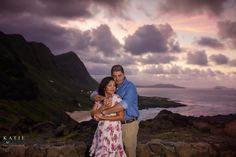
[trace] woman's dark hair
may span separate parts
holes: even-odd
[[[100,83],[98,90],[98,94],[104,96],[105,96],[105,90],[104,90],[110,81],[113,80],[114,81],[113,77],[105,77],[105,79],[104,77]]]

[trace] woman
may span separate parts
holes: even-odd
[[[98,124],[90,150],[90,156],[101,157],[116,157],[114,156],[122,157],[126,157],[126,155],[123,146],[122,140],[121,119],[122,121],[124,115],[123,111],[117,113],[113,113],[105,116],[97,114],[100,113],[100,112],[102,108],[106,108],[111,107],[122,100],[121,99],[118,95],[115,94],[116,89],[115,82],[112,77],[105,77],[101,82],[99,86],[98,93],[103,96],[107,98],[112,100],[112,104],[111,106],[107,106],[101,102],[95,102],[95,103],[91,111],[91,116],[93,116],[96,114],[100,120]]]

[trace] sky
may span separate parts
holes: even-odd
[[[20,0],[16,2],[15,0],[1,0],[0,11],[0,31],[9,34],[20,34],[24,36],[26,40],[41,42],[48,46],[54,55],[57,55],[71,51],[75,52],[85,65],[88,71],[98,82],[104,77],[110,75],[110,70],[113,64],[120,64],[124,67],[126,77],[137,85],[150,85],[162,83],[167,84],[173,84],[186,87],[206,87],[223,86],[236,88],[236,0],[65,0]]]

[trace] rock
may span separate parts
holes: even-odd
[[[180,144],[179,142],[176,146],[176,151],[178,155],[178,156],[183,157],[191,157],[192,153],[192,149],[190,144],[188,144],[180,142]]]
[[[137,156],[138,157],[150,157],[152,154],[150,148],[147,144],[138,144],[137,147],[137,154],[136,152]]]
[[[53,146],[48,148],[47,153],[47,157],[78,157],[78,155],[77,151],[74,146],[75,145],[66,145],[62,146]]]
[[[221,152],[220,157],[235,157],[236,156],[236,152],[230,151],[223,151],[225,152]]]
[[[163,149],[165,156],[166,157],[177,157],[177,156],[174,144],[171,142],[166,142],[162,144],[164,145]]]
[[[74,146],[72,145],[65,145],[67,146],[63,146],[61,149],[61,151],[65,157],[78,157],[77,151],[76,150]]]
[[[164,151],[161,144],[157,144],[156,142],[156,144],[152,143],[150,144],[149,145],[151,152],[152,152],[159,155],[164,155]]]
[[[25,157],[46,157],[46,155],[47,153],[45,148],[41,148],[40,146],[28,146],[30,147],[26,148],[25,153]]]
[[[173,129],[181,127],[186,127],[190,125],[189,122],[191,121],[188,118],[188,117],[183,116],[179,114],[173,113],[169,111],[165,110],[162,110],[153,120],[143,121],[140,124],[140,128],[143,129],[148,130],[152,133],[156,133],[159,132]]]
[[[25,146],[23,145],[11,145],[3,146],[3,144],[0,148],[0,156],[3,157],[25,157]]]
[[[234,119],[234,120],[230,122],[225,125],[224,132],[228,135],[232,137],[236,137],[236,119]]]
[[[35,125],[32,127],[32,131],[39,133],[49,132],[50,131],[56,128],[56,126],[53,122],[49,121],[44,122],[40,123],[39,123]]]
[[[224,129],[222,128],[211,128],[210,132],[212,135],[223,136],[221,135],[225,134]]]
[[[209,124],[207,122],[199,121],[194,121],[193,124],[194,127],[202,132],[206,132],[204,133],[209,132],[210,132],[210,128],[211,128]]]
[[[75,150],[76,150],[78,155],[80,156],[78,157],[84,157],[86,153],[87,147],[87,145],[83,142],[78,142],[80,143],[76,143],[75,146]]]
[[[23,145],[12,145],[9,147],[9,151],[10,153],[8,157],[25,157],[25,146]]]
[[[53,147],[49,147],[47,150],[47,157],[58,157],[63,154],[60,153],[60,147],[52,146]]]
[[[53,133],[55,137],[60,137],[64,135],[66,131],[64,130],[66,130],[66,126],[62,124],[63,125],[61,125],[58,127],[57,128]]]
[[[198,142],[200,143],[180,143],[176,146],[176,150],[179,156],[184,157],[199,157],[197,156],[202,157],[215,157],[217,156],[217,152],[213,149],[212,148],[208,143]]]
[[[8,147],[8,145],[1,145],[0,150],[0,156],[3,157],[8,157],[9,155],[9,149],[7,149]]]

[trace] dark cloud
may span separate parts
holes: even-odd
[[[46,17],[44,16],[51,17],[58,17],[65,18],[72,17],[70,18],[79,17],[86,17],[86,18],[91,16],[91,12],[89,11],[89,7],[91,4],[91,0],[67,0],[69,1],[59,0],[56,1],[52,0],[32,0],[34,1],[22,0],[18,2],[17,2],[13,0],[3,0],[1,3],[0,12],[1,14],[9,16],[13,16],[16,14],[25,14],[36,15],[42,17]]]
[[[236,21],[220,21],[222,22],[218,22],[218,27],[219,31],[218,34],[221,38],[226,40],[229,41],[230,44],[232,48],[236,49],[236,28],[235,30],[236,26]]]
[[[139,61],[144,64],[167,64],[172,62],[173,61],[177,60],[177,57],[166,54],[156,54],[149,56],[146,58],[140,58]]]
[[[203,14],[205,13],[211,16],[213,15],[218,16],[224,11],[224,4],[228,1],[226,0],[180,0],[173,2],[173,0],[161,0],[158,6],[160,10],[160,13],[165,14],[170,14],[174,15],[177,14],[188,15],[186,16],[193,15]]]
[[[4,15],[5,16],[13,16],[21,14],[22,15],[27,14],[41,17],[45,17],[70,18],[88,18],[95,15],[97,13],[92,11],[91,7],[95,6],[99,6],[100,7],[96,7],[100,10],[108,10],[108,12],[112,12],[113,15],[120,14],[121,14],[125,7],[127,2],[124,0],[118,0],[120,1],[112,0],[108,0],[110,1],[104,0],[66,0],[68,1],[60,0],[34,0],[30,1],[26,0],[21,0],[17,2],[13,0],[3,0],[1,1],[0,10],[0,14]]]
[[[120,43],[114,36],[111,32],[109,27],[106,25],[102,25],[97,28],[90,31],[83,31],[76,29],[67,29],[57,25],[49,22],[46,20],[39,20],[33,16],[29,16],[21,17],[16,16],[14,19],[9,19],[5,18],[0,20],[0,30],[6,33],[10,34],[14,33],[23,35],[28,41],[32,41],[41,42],[50,48],[53,52],[55,54],[63,53],[69,51],[81,51],[85,50],[89,51],[89,47],[94,47],[97,51],[101,51],[106,55],[110,56],[114,55],[116,50],[120,47]]]
[[[45,44],[52,50],[55,51],[68,51],[67,49],[71,44],[69,40],[64,40],[71,34],[75,35],[77,33],[74,31],[68,31],[61,27],[54,24],[49,23],[45,21],[40,21],[36,19],[31,16],[27,17],[15,17],[14,22],[9,19],[4,19],[0,20],[0,30],[6,33],[13,34],[11,33],[19,34],[23,35],[26,39],[26,40],[33,41],[41,42]]]
[[[205,66],[209,63],[208,62],[207,56],[204,50],[202,51],[197,51],[193,53],[189,52],[187,55],[187,63],[190,64]]]
[[[112,55],[116,52],[117,49],[121,47],[121,44],[119,42],[111,32],[109,26],[105,25],[100,25],[100,26],[92,31],[92,37],[91,44],[89,45],[95,46],[98,50],[99,51],[103,51],[105,55],[111,56]]]
[[[229,65],[234,66],[236,67],[236,59],[234,59],[230,61],[229,64]]]
[[[201,46],[205,46],[215,49],[224,49],[224,44],[223,44],[219,41],[216,39],[208,37],[203,37],[197,41],[197,44]]]
[[[100,8],[100,10],[105,10],[107,13],[105,15],[111,18],[114,18],[112,17],[117,16],[127,20],[131,20],[130,19],[125,12],[126,12],[127,8],[128,4],[129,6],[129,1],[127,0],[93,0],[93,1],[95,5],[97,4],[103,8]]]
[[[214,63],[218,65],[227,64],[229,62],[229,58],[224,55],[220,54],[216,55],[212,55],[208,58],[211,60],[214,62],[216,62]]]
[[[137,31],[132,35],[130,35],[126,38],[124,47],[125,49],[133,54],[137,55],[142,54],[149,52],[160,53],[164,53],[169,51],[180,52],[180,48],[178,42],[174,41],[175,33],[172,28],[169,24],[164,24],[166,25],[160,25],[157,27],[154,25],[145,25],[141,27],[139,27]]]

